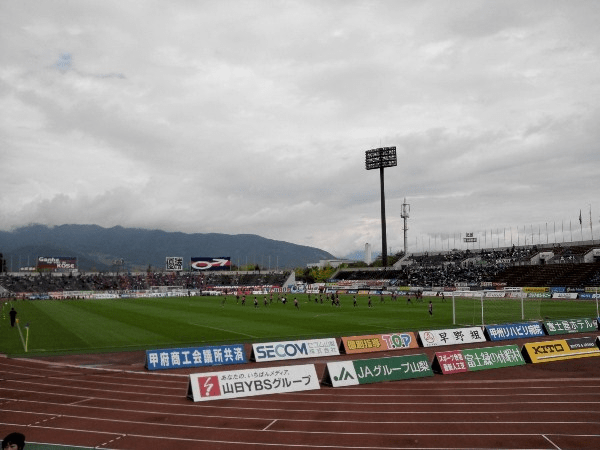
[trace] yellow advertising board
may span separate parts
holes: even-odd
[[[585,337],[581,338],[576,338],[551,341],[528,343],[523,346],[523,356],[533,363],[539,363],[587,357],[600,356],[600,351],[593,337]]]
[[[549,292],[549,287],[523,287],[522,290],[522,292],[529,293],[542,293]]]

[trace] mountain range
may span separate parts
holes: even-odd
[[[53,257],[76,257],[79,270],[86,271],[103,271],[116,270],[115,261],[123,260],[123,270],[146,270],[150,266],[155,270],[165,269],[166,257],[183,257],[184,268],[188,268],[192,257],[230,257],[232,265],[243,266],[248,264],[259,265],[262,270],[289,269],[301,267],[327,259],[335,259],[333,255],[321,249],[274,240],[251,234],[232,235],[215,233],[187,233],[119,227],[105,228],[95,225],[63,225],[51,227],[37,224],[23,227],[10,231],[0,231],[0,251],[6,260],[8,271],[18,271],[20,267],[35,266],[38,256]]]

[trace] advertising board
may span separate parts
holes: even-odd
[[[533,363],[540,363],[552,361],[581,358],[586,357],[600,356],[600,350],[597,345],[594,337],[585,337],[581,338],[575,338],[540,342],[528,343],[523,346],[522,353],[527,359]]]
[[[598,324],[597,319],[591,318],[581,318],[579,319],[549,320],[543,322],[545,328],[548,335],[553,335],[568,334],[584,332],[592,332],[598,330]]]
[[[426,354],[415,354],[402,356],[334,362],[327,363],[323,382],[336,387],[400,380],[433,376],[433,372],[430,365]]]
[[[214,271],[231,270],[231,257],[191,257],[191,269],[197,271]]]
[[[298,365],[228,371],[191,374],[189,378],[187,397],[195,402],[236,398],[261,395],[321,389],[314,364]]]
[[[453,329],[419,331],[419,338],[423,347],[430,347],[448,345],[453,345],[467,343],[485,342],[486,340],[482,327],[477,326],[475,327],[469,327]]]
[[[445,352],[436,352],[432,365],[433,370],[445,374],[452,374],[471,371],[476,371],[521,365],[527,364],[516,345],[509,345],[507,346],[502,346],[482,348],[476,348],[457,350]]]
[[[166,270],[169,271],[183,271],[183,257],[166,257]]]
[[[468,368],[464,356],[460,350],[452,350],[454,351],[440,352],[436,352],[434,358],[432,365],[432,370],[446,374],[452,374],[456,373],[467,372]]]
[[[246,356],[243,344],[232,344],[228,345],[197,347],[154,350],[146,350],[146,369],[151,370],[186,368],[202,367],[220,365],[242,364],[247,362]]]
[[[37,262],[36,266],[37,270],[44,270],[48,271],[61,270],[77,270],[77,257],[66,257],[62,256],[56,257],[47,257],[41,256],[37,258]]]
[[[341,343],[340,350],[348,354],[355,353],[363,353],[414,348],[418,348],[418,343],[414,332],[399,332],[397,333],[391,333],[376,335],[372,335],[345,337],[341,337]]]
[[[516,345],[510,345],[506,346],[502,346],[482,348],[463,349],[462,353],[466,362],[469,371],[475,371],[522,365],[525,365],[526,363]]]
[[[545,332],[540,322],[527,322],[525,323],[517,323],[498,325],[486,325],[485,330],[486,334],[491,341],[497,341],[524,338],[545,336]]]
[[[318,339],[291,341],[256,343],[252,344],[252,350],[251,359],[257,362],[289,360],[316,357],[340,355],[339,349],[335,338],[325,338],[323,339]]]

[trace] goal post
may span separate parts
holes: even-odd
[[[541,306],[541,298],[530,298],[519,288],[507,291],[458,291],[453,293],[453,321],[455,325],[480,325],[518,322],[542,319]]]

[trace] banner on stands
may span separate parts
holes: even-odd
[[[582,318],[580,319],[550,320],[544,321],[544,326],[548,335],[553,335],[568,334],[586,332],[593,332],[598,330],[598,323],[597,319],[589,318]]]
[[[503,291],[485,291],[485,297],[488,298],[504,298],[506,295],[507,294]]]
[[[325,383],[337,387],[400,380],[433,376],[433,372],[430,365],[426,354],[411,355],[381,358],[334,362],[327,363],[323,381]]]
[[[199,347],[150,350],[146,350],[146,368],[150,370],[171,369],[201,367],[220,365],[227,365],[248,363],[243,344],[228,345]]]
[[[485,332],[488,338],[492,341],[497,341],[524,338],[545,336],[545,332],[540,322],[530,322],[528,323],[518,323],[498,325],[487,325],[485,328]]]
[[[586,357],[600,356],[600,350],[597,345],[594,337],[584,337],[582,338],[577,338],[530,343],[525,344],[522,350],[523,356],[533,363],[539,363],[553,361],[579,358]]]
[[[552,298],[555,299],[577,299],[578,297],[578,293],[570,292],[556,292],[552,294]]]
[[[252,345],[252,353],[251,358],[257,362],[286,360],[306,358],[339,355],[339,349],[335,338],[290,341],[263,343],[256,343]]]
[[[191,374],[189,379],[187,397],[195,402],[202,401],[237,398],[242,397],[321,389],[314,364],[303,365],[287,366],[205,373]]]
[[[419,331],[419,339],[424,347],[429,347],[461,344],[468,343],[485,342],[486,340],[483,329],[477,325],[476,327],[471,327],[452,329],[439,330]]]
[[[418,347],[416,336],[413,332],[401,332],[396,333],[392,333],[376,335],[372,335],[345,337],[341,338],[340,350],[348,354],[355,353],[363,353],[414,348]]]

